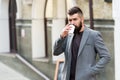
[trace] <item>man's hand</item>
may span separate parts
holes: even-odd
[[[68,23],[63,29],[60,35],[61,38],[65,38],[67,36],[70,29],[70,27]]]

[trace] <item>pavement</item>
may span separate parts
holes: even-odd
[[[29,79],[16,71],[6,65],[1,62],[0,63],[0,80],[31,80]]]

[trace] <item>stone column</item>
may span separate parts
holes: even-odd
[[[115,56],[115,80],[120,80],[120,0],[113,0],[113,18],[115,23],[114,28],[114,41],[115,45],[114,43],[115,50],[115,54],[114,52]]]
[[[61,30],[62,32],[63,27],[65,27],[66,11],[66,7],[65,0],[54,0],[54,3],[57,4],[53,6],[53,12],[54,16],[53,20],[52,33],[52,48],[53,48],[55,41],[60,35]],[[57,59],[64,58],[64,56],[62,55],[58,56],[53,56],[53,61],[56,61]]]
[[[16,18],[19,19],[23,18],[22,17],[22,1],[20,0],[16,0],[17,6],[17,14]]]
[[[32,15],[32,26],[31,30],[32,34],[32,57],[35,58],[45,57],[45,31],[44,27],[45,29],[44,22],[44,16],[45,2],[47,0],[33,0]]]
[[[67,10],[72,7],[75,6],[77,6],[77,4],[76,0],[67,0]]]
[[[9,24],[8,20],[9,22],[8,13],[8,8],[9,0],[0,0],[0,46],[1,44],[0,48],[0,52],[10,52],[10,43],[9,40],[10,42],[9,35]]]

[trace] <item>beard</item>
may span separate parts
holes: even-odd
[[[75,26],[74,34],[79,33],[82,27],[82,23],[81,21],[79,27]]]

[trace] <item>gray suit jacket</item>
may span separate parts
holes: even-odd
[[[78,53],[76,67],[76,71],[75,80],[96,80],[96,74],[98,73],[105,67],[106,63],[108,63],[110,59],[110,55],[107,48],[106,47],[104,43],[102,37],[101,39],[101,34],[97,31],[90,29],[86,27],[85,27],[81,41],[80,47]],[[54,55],[58,55],[62,53],[63,51],[65,56],[65,61],[62,73],[62,79],[60,80],[69,80],[70,75],[70,71],[71,57],[71,44],[74,34],[73,35],[69,35],[65,38],[64,39],[60,38],[57,40],[56,40],[54,48]],[[99,55],[99,59],[97,62],[96,59],[97,53]]]

